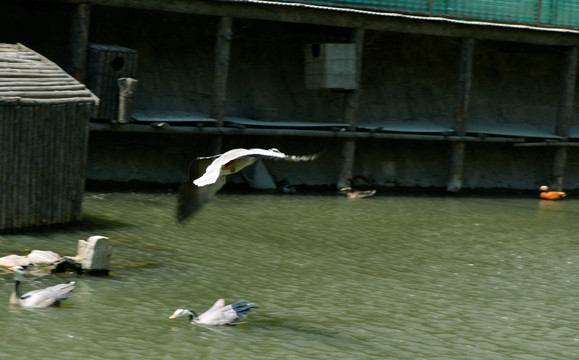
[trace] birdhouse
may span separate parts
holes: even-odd
[[[317,43],[313,44],[307,44],[305,52],[305,80],[307,89],[341,89],[346,90],[357,89],[359,85],[357,70],[357,65],[356,48],[355,44],[345,43]]]
[[[124,47],[116,45],[108,45],[96,44],[90,43],[88,47],[87,70],[86,83],[89,89],[101,100],[100,105],[93,115],[94,119],[114,120],[118,120],[119,98],[119,93],[118,78],[136,78],[138,56],[137,51]]]

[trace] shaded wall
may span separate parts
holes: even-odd
[[[207,113],[211,106],[213,59],[217,18],[114,8],[92,7],[90,42],[125,46],[139,51],[138,77],[139,81],[134,107],[135,111],[159,112],[176,110]],[[313,42],[347,42],[350,30],[305,25],[234,19],[234,27],[227,98],[227,115],[253,118],[253,106],[274,106],[279,108],[278,120],[334,123],[343,121],[344,93],[306,90],[304,84],[304,46]],[[367,31],[364,45],[362,87],[359,122],[372,124],[393,121],[451,126],[455,110],[460,39]],[[477,41],[468,125],[524,125],[553,134],[559,96],[559,75],[562,53],[559,48],[490,41]],[[90,137],[87,180],[138,181],[176,183],[183,180],[192,157],[205,154],[208,138],[182,135],[94,133]],[[451,143],[434,141],[370,140],[358,140],[354,172],[355,182],[380,186],[446,187]],[[468,143],[467,148],[463,189],[533,189],[549,181],[553,148],[517,148],[509,144],[490,144]],[[267,163],[276,179],[290,177],[291,182],[318,185],[335,184],[338,175],[341,146],[339,140],[292,137],[263,137],[225,137],[224,148],[239,146],[276,147],[288,153],[306,153],[325,149],[327,155],[318,167],[288,168],[288,164]],[[35,17],[52,36],[42,35],[53,47],[41,42],[36,32],[14,32],[8,25],[0,25],[2,41],[19,41],[37,46],[62,66],[66,66],[68,18],[61,5]],[[573,165],[577,163],[577,151],[570,149],[566,188],[579,188],[579,175]],[[25,9],[13,9],[10,21],[27,16]]]

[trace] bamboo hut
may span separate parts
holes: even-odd
[[[5,230],[69,222],[80,220],[84,186],[89,119],[99,100],[87,88],[46,58],[21,44],[0,44],[0,230]]]

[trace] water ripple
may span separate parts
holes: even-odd
[[[173,221],[175,194],[115,194],[88,194],[84,206],[88,220],[76,226],[29,234],[0,236],[0,256],[21,248],[49,249],[64,254],[74,254],[77,240],[96,234],[110,236],[114,249],[111,277],[77,277],[77,290],[61,309],[20,310],[4,303],[0,316],[2,324],[2,357],[53,358],[114,359],[206,359],[235,358],[270,359],[576,359],[579,342],[574,321],[579,293],[576,286],[578,257],[575,222],[579,204],[571,199],[561,206],[547,207],[535,199],[507,198],[380,196],[355,202],[332,196],[296,196],[219,194],[189,225],[177,226]],[[185,319],[170,320],[168,316],[178,307],[187,307],[201,313],[221,297],[230,302],[246,298],[258,304],[247,323],[236,327],[210,327],[190,325]],[[59,282],[63,278],[51,275],[29,280],[25,286],[30,289]],[[0,287],[6,299],[12,286],[9,274],[0,274]]]

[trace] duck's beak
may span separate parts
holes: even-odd
[[[175,314],[173,314],[168,318],[173,319],[177,317]]]

